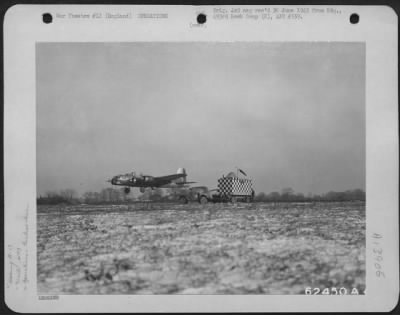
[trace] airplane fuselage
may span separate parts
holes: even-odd
[[[137,176],[134,172],[126,174],[114,176],[109,182],[113,185],[124,186],[126,191],[129,191],[129,187],[136,187],[141,188],[141,192],[145,188],[149,187],[152,188],[174,188],[185,187],[190,182],[186,182],[187,175],[184,168],[179,168],[176,174],[169,175],[156,177],[147,175],[141,175]]]
[[[137,177],[133,176],[131,177],[124,175],[118,175],[120,176],[116,176],[111,179],[111,184],[114,185],[130,187],[162,187],[172,183],[172,181],[170,180],[164,180],[161,178],[154,177],[150,176],[141,176]],[[183,175],[176,178],[176,179],[185,177]]]

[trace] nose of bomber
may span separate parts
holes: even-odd
[[[115,184],[117,177],[118,176],[115,176],[110,179],[106,181],[112,183],[110,184]]]

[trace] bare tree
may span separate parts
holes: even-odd
[[[77,194],[75,190],[71,189],[67,189],[60,191],[60,194],[58,194],[66,200],[70,201],[74,199],[75,197],[76,199]]]

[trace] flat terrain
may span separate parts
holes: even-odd
[[[200,205],[195,203],[186,205],[162,204],[141,204],[114,206],[38,206],[38,249],[38,291],[42,294],[274,294],[304,294],[305,287],[318,288],[346,288],[348,292],[355,288],[362,294],[365,288],[365,204],[360,202],[340,203],[276,204],[263,203],[245,204],[214,204]]]

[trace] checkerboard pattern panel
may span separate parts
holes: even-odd
[[[223,177],[218,180],[218,188],[221,194],[222,195],[227,196],[236,195],[247,196],[252,194],[252,185],[251,180],[231,177]]]

